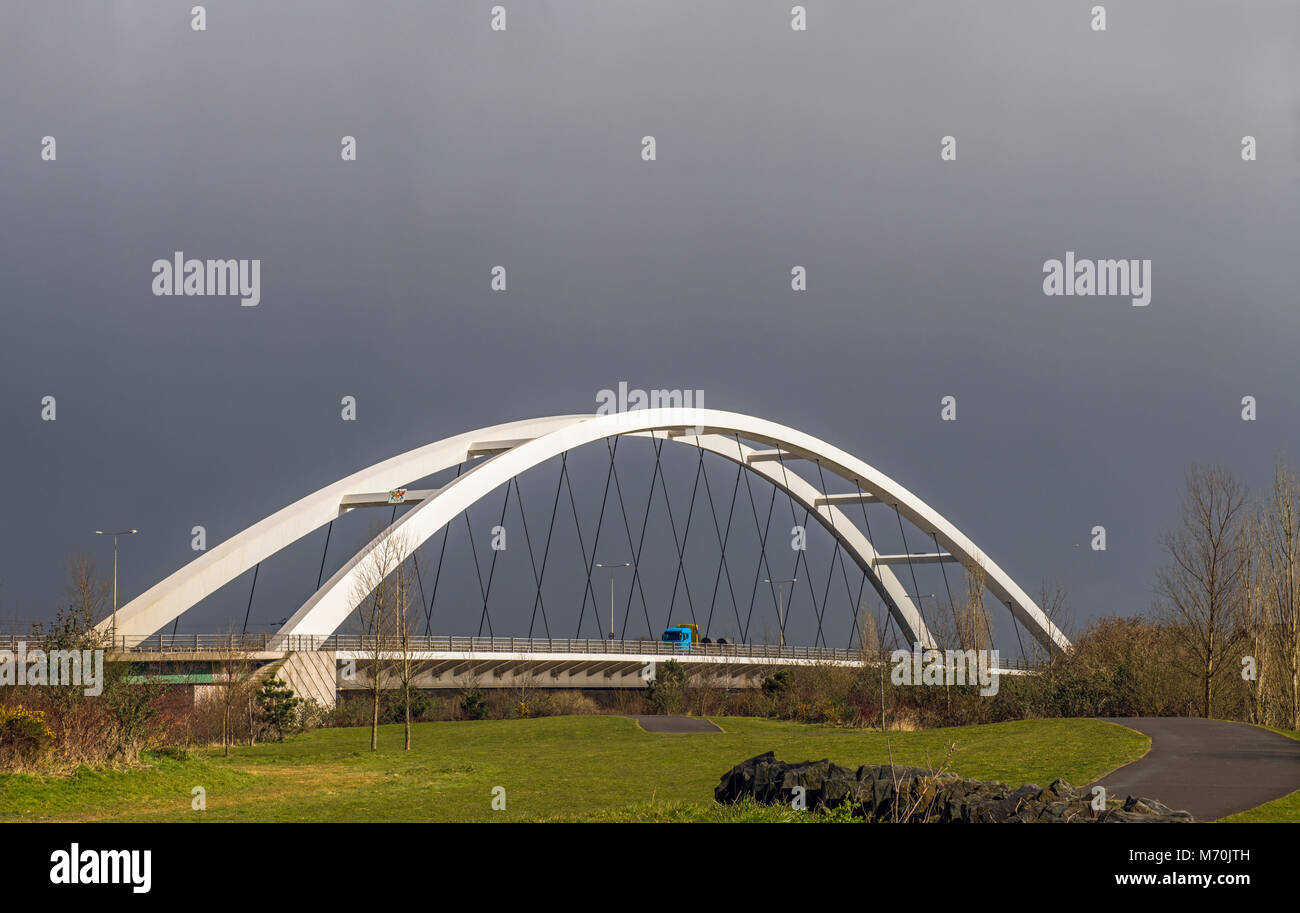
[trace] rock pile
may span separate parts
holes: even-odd
[[[734,803],[748,796],[762,804],[793,804],[802,786],[804,808],[837,808],[849,802],[854,813],[872,821],[1001,823],[1014,822],[1191,822],[1193,817],[1185,811],[1175,811],[1154,800],[1145,798],[1108,799],[1104,810],[1093,809],[1091,792],[1075,788],[1060,778],[1044,789],[1032,784],[1014,788],[999,782],[967,779],[921,768],[892,765],[863,765],[855,771],[826,760],[789,763],[776,760],[771,751],[742,762],[723,775],[714,795],[719,803]]]

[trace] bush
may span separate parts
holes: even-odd
[[[489,708],[485,694],[481,689],[473,688],[465,693],[460,700],[459,707],[461,718],[468,720],[483,720],[489,718]]]
[[[534,711],[537,715],[576,715],[595,714],[601,712],[600,706],[588,695],[576,690],[565,690],[559,692],[543,694],[545,704]]]
[[[299,708],[298,719],[298,731],[306,731],[325,727],[331,724],[331,714],[329,709],[314,700],[303,699]]]
[[[19,705],[10,708],[0,705],[0,765],[7,767],[19,766],[33,761],[54,743],[54,733],[46,723],[43,711],[31,710]]]
[[[299,731],[299,708],[303,703],[285,683],[277,678],[268,678],[263,683],[257,699],[265,734],[269,733],[271,737],[277,740],[283,740],[284,735]]]
[[[763,694],[769,697],[776,697],[784,693],[789,689],[791,682],[791,672],[787,669],[779,669],[765,677],[762,683]]]
[[[655,678],[648,683],[646,694],[646,704],[651,713],[658,714],[680,713],[685,702],[686,671],[676,660],[668,660],[658,666]]]
[[[326,725],[330,727],[342,728],[366,726],[370,725],[372,708],[361,692],[349,693],[345,692],[344,696],[328,712],[326,718]]]
[[[380,719],[386,723],[404,723],[406,718],[406,709],[402,689],[393,689],[382,693]],[[436,709],[434,701],[422,691],[413,687],[410,691],[410,718],[413,723],[425,721],[432,717]]]

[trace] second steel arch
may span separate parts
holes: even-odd
[[[467,459],[479,454],[495,453],[422,501],[345,563],[283,626],[278,636],[332,634],[355,608],[358,583],[366,557],[385,544],[395,545],[403,558],[484,496],[530,468],[577,447],[615,435],[666,436],[734,460],[790,494],[834,536],[868,575],[905,635],[929,647],[935,643],[920,613],[888,566],[880,564],[874,546],[826,494],[787,466],[784,460],[807,459],[891,506],[963,564],[983,568],[986,586],[1044,647],[1066,650],[1071,644],[1021,588],[954,526],[904,487],[855,457],[812,436],[772,422],[737,413],[683,408],[640,410],[609,415],[560,417],[510,424],[513,440],[469,442],[459,435],[460,447],[444,448],[443,460],[451,459],[461,449]],[[404,481],[422,478],[463,460],[431,466]],[[740,439],[774,446],[776,451],[764,451],[740,443]],[[437,443],[421,450],[439,450]]]

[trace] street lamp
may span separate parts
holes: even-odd
[[[610,625],[607,639],[614,639],[614,592],[615,586],[613,573],[611,573],[610,580]],[[621,564],[604,564],[598,563],[593,566],[598,568],[614,570],[620,568],[631,567],[631,562],[626,562]]]
[[[117,594],[118,560],[118,536],[136,534],[139,530],[131,529],[119,531],[109,531],[95,530],[96,534],[112,536],[114,544],[113,589],[112,635],[114,645],[116,642],[116,617],[118,598]]]
[[[778,609],[780,646],[784,648],[784,628],[783,605],[783,587],[785,583],[792,583],[797,582],[797,577],[786,580],[777,580],[765,579],[765,582],[778,585],[778,598],[779,596]]]

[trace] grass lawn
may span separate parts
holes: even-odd
[[[403,752],[401,726],[382,727],[379,752],[369,752],[369,729],[320,729],[283,742],[236,748],[228,760],[217,750],[201,750],[185,761],[151,756],[147,770],[84,772],[64,779],[0,774],[0,820],[115,821],[261,821],[782,820],[793,813],[759,807],[717,808],[711,792],[725,769],[766,749],[789,761],[828,757],[846,766],[889,761],[935,767],[944,762],[949,744],[957,744],[948,766],[964,776],[1045,785],[1058,776],[1080,786],[1145,753],[1149,739],[1117,725],[1084,719],[1019,721],[993,725],[886,734],[747,718],[718,718],[722,733],[649,734],[629,719],[604,715],[499,721],[426,723],[415,726],[412,751]],[[191,810],[191,789],[199,785],[206,789],[206,812]],[[491,810],[492,790],[498,785],[506,789],[507,811]]]

